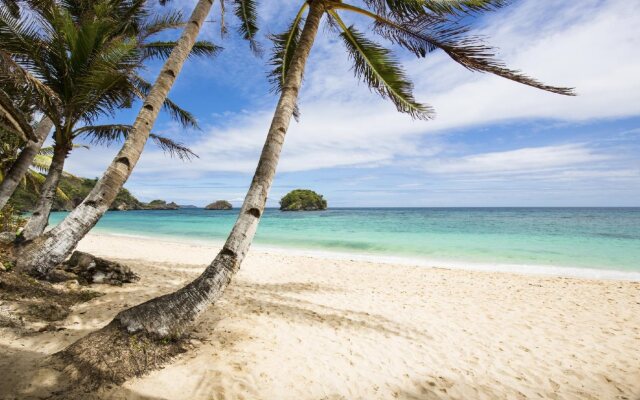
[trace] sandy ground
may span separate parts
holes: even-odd
[[[513,274],[415,267],[253,251],[221,301],[209,309],[197,325],[193,350],[178,357],[173,363],[144,377],[132,379],[120,387],[105,388],[97,395],[107,399],[541,399],[640,399],[640,283],[517,275]],[[215,254],[217,248],[134,238],[91,235],[81,243],[80,249],[113,259],[124,260],[143,277],[139,283],[119,287],[95,286],[107,295],[78,306],[62,324],[67,329],[20,336],[6,328],[0,329],[0,398],[21,398],[33,395],[48,384],[46,375],[23,379],[37,361],[107,323],[120,309],[175,289],[195,277]]]

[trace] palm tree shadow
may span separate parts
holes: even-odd
[[[262,284],[238,281],[230,286],[225,296],[238,314],[264,314],[296,323],[312,325],[326,325],[336,329],[367,330],[373,331],[386,336],[399,336],[411,339],[433,339],[425,330],[418,330],[394,321],[379,314],[333,307],[301,298],[295,295],[311,292],[320,292],[337,293],[342,290],[314,283],[302,282],[293,282],[274,284]]]

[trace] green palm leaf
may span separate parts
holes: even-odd
[[[200,157],[189,148],[178,142],[172,140],[163,136],[151,133],[150,137],[154,142],[157,145],[166,153],[167,153],[172,157],[177,157],[181,160],[190,160],[194,158],[198,158]]]
[[[119,124],[106,125],[88,126],[80,128],[75,131],[75,136],[84,136],[91,140],[93,144],[104,144],[108,145],[112,143],[124,140],[130,133],[133,128],[131,125]],[[180,143],[161,135],[151,133],[150,136],[154,143],[171,156],[175,156],[182,160],[187,160],[200,157],[189,148]]]
[[[170,29],[175,29],[183,27],[186,22],[181,11],[171,11],[160,15],[157,15],[143,25],[142,30],[144,32],[141,39],[145,39],[150,36],[164,31]]]
[[[329,12],[343,30],[341,36],[348,52],[354,64],[353,67],[355,75],[363,80],[371,89],[376,91],[384,98],[388,98],[395,104],[398,111],[406,113],[417,119],[430,119],[433,115],[433,110],[428,106],[418,103],[414,98],[412,92],[412,85],[400,67],[398,61],[392,57],[390,51],[371,41],[352,27],[347,27],[334,11]]]
[[[32,168],[37,171],[43,173],[47,173],[49,170],[50,165],[52,160],[51,161],[51,156],[43,155],[44,154],[39,154],[34,157],[34,158],[32,162]]]
[[[141,47],[143,59],[153,59],[166,60],[177,43],[174,41],[156,41],[143,44]],[[222,51],[222,47],[216,45],[208,41],[197,41],[192,48],[189,57],[213,57],[217,55]]]
[[[571,96],[575,94],[573,88],[558,87],[545,84],[524,74],[520,71],[509,68],[495,57],[496,50],[490,46],[486,45],[482,38],[468,35],[469,28],[465,26],[449,26],[436,22],[430,18],[419,17],[407,22],[396,22],[385,19],[377,19],[376,24],[376,32],[395,43],[411,51],[419,57],[423,57],[435,49],[441,49],[455,61],[471,71],[488,72],[519,83],[554,93]]]
[[[288,29],[280,34],[274,34],[269,37],[273,44],[273,53],[270,62],[273,68],[270,74],[270,80],[273,86],[273,90],[277,93],[281,92],[294,52],[298,45],[301,32],[301,24],[303,12],[307,6],[306,2],[300,9]]]
[[[269,38],[273,44],[273,51],[270,64],[273,68],[269,75],[269,79],[272,85],[272,90],[276,93],[281,93],[295,50],[298,45],[301,32],[302,15],[308,5],[306,1],[301,7],[288,29],[284,33],[270,35]],[[298,121],[300,114],[299,109],[296,103],[293,116]]]
[[[259,44],[256,40],[256,35],[258,31],[257,18],[257,6],[255,0],[234,0],[234,13],[241,22],[237,29],[244,39],[249,41],[250,47],[254,53],[259,54],[261,53],[261,48]]]
[[[5,7],[10,14],[15,18],[19,18],[20,16],[20,8],[17,1],[15,0],[0,0],[0,4]]]
[[[413,17],[427,14],[444,15],[456,15],[495,10],[508,4],[508,0],[364,0],[364,3],[376,13],[381,16],[392,16],[401,18],[408,17]]]
[[[32,127],[28,122],[28,118],[19,108],[15,107],[14,103],[4,91],[5,90],[0,89],[0,117],[11,125],[12,125],[15,130],[19,132],[24,140],[37,140],[35,133]]]
[[[169,98],[167,98],[163,104],[163,108],[172,118],[180,123],[184,127],[198,129],[200,128],[194,115],[180,107]],[[151,88],[151,84],[138,75],[133,78],[133,83],[137,90],[137,95],[140,99],[144,99],[148,94]]]
[[[485,44],[482,38],[468,35],[469,30],[467,26],[449,23],[446,19],[431,15],[421,15],[409,18],[394,20],[348,4],[338,3],[332,3],[333,7],[355,12],[372,18],[375,22],[374,32],[395,43],[421,57],[437,49],[441,49],[455,61],[471,71],[488,72],[516,82],[543,90],[564,95],[575,95],[573,88],[558,87],[547,85],[516,70],[508,68],[505,64],[495,58],[495,49]]]

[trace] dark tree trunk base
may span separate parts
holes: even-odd
[[[179,340],[159,339],[143,334],[129,334],[116,320],[99,330],[88,335],[74,343],[65,349],[51,356],[51,361],[62,368],[62,372],[74,385],[79,384],[88,389],[95,389],[103,385],[112,384],[120,385],[130,378],[141,376],[165,365],[175,357],[187,351],[190,346],[189,341],[184,338]]]

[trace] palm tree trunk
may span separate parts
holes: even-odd
[[[78,206],[57,226],[50,231],[30,242],[22,243],[17,250],[16,268],[21,271],[45,277],[54,267],[67,258],[79,242],[107,210],[128,178],[139,159],[157,116],[176,78],[180,72],[194,44],[200,30],[211,8],[213,0],[199,0],[177,44],[171,53],[144,102],[131,131],[121,149],[107,169],[105,173],[82,203]]]
[[[51,164],[48,173],[41,189],[40,196],[31,216],[20,236],[22,240],[31,240],[43,233],[48,223],[51,209],[55,200],[56,192],[64,168],[64,164],[70,150],[70,146],[66,144],[56,143],[54,147],[54,152]]]
[[[0,184],[0,210],[4,207],[17,188],[20,183],[27,173],[36,155],[37,155],[53,126],[53,121],[44,115],[36,127],[35,133],[38,140],[34,141],[29,140],[18,156],[17,159],[5,175],[5,179]]]
[[[180,335],[207,307],[219,298],[240,266],[249,249],[265,206],[268,193],[273,181],[284,140],[296,103],[305,65],[316,35],[325,8],[321,1],[315,0],[311,4],[298,46],[294,53],[288,74],[250,187],[236,222],[223,248],[212,262],[198,278],[178,291],[149,301],[119,313],[115,319],[130,332],[142,331],[161,337]]]

